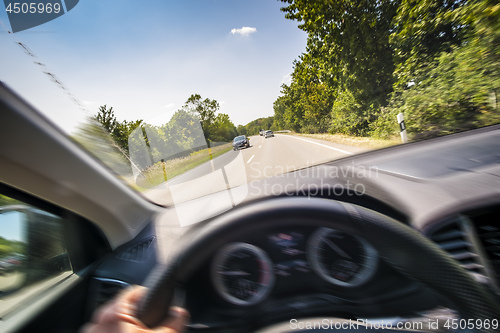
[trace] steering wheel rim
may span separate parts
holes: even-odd
[[[500,318],[500,307],[485,287],[477,282],[445,252],[432,242],[413,229],[384,215],[356,205],[318,198],[288,197],[268,200],[237,208],[217,218],[203,227],[187,241],[181,242],[167,264],[158,266],[148,278],[146,285],[149,289],[147,294],[141,301],[137,313],[138,318],[149,327],[154,327],[167,317],[175,287],[186,282],[202,262],[209,259],[219,247],[226,243],[228,239],[244,235],[250,230],[272,224],[273,226],[290,225],[291,220],[307,221],[309,225],[322,226],[357,235],[366,239],[378,252],[381,258],[398,271],[426,285],[453,302],[456,306],[461,318],[474,319],[487,319]],[[482,332],[491,332],[488,330],[478,330]]]

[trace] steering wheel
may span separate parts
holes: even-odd
[[[179,245],[167,264],[158,266],[151,274],[145,285],[150,288],[138,308],[138,318],[150,327],[154,327],[167,317],[175,289],[186,282],[200,265],[214,255],[215,251],[229,240],[239,237],[265,226],[289,226],[307,221],[308,225],[326,227],[359,236],[367,240],[378,252],[381,258],[396,270],[414,279],[436,291],[454,303],[461,318],[478,320],[500,318],[500,307],[489,291],[475,280],[445,252],[432,242],[413,229],[384,215],[359,206],[326,199],[297,197],[287,197],[263,201],[236,208],[205,225],[194,235]],[[479,332],[494,332],[484,329]]]

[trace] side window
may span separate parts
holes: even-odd
[[[0,195],[0,317],[15,308],[22,301],[38,294],[49,288],[72,273],[72,268],[66,248],[63,233],[63,220],[57,216],[6,196]]]

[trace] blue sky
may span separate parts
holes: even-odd
[[[297,23],[287,20],[279,9],[283,4],[275,0],[180,0],[176,1],[84,0],[68,13],[46,24],[15,34],[9,34],[0,25],[0,78],[62,127],[70,130],[83,114],[95,114],[100,105],[112,106],[119,120],[143,120],[158,125],[168,120],[169,116],[182,105],[191,94],[197,93],[205,98],[216,99],[221,105],[220,112],[227,113],[236,125],[245,124],[257,118],[273,115],[273,103],[279,95],[281,84],[287,81],[294,60],[305,50],[306,34],[297,28]],[[84,107],[84,112],[42,72],[44,67],[54,74]],[[24,52],[16,42],[23,42],[45,67],[34,64],[33,59]],[[6,12],[1,10],[0,21],[6,28],[10,28]]]
[[[5,212],[0,214],[0,236],[5,239],[13,241],[15,240],[20,241],[26,241],[26,238],[23,232],[23,224],[22,217],[21,213],[17,212]]]

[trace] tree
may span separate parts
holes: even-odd
[[[95,120],[101,124],[101,125],[106,131],[107,132],[112,135],[118,130],[118,122],[114,113],[113,108],[114,107],[107,108],[107,105],[103,105],[105,106],[100,106],[98,111],[96,115],[94,117]]]
[[[86,121],[80,124],[73,138],[76,141],[93,154],[110,168],[119,174],[125,177],[130,175],[132,171],[128,162],[128,157],[122,147],[120,147],[110,134],[107,129],[103,127],[101,123],[96,120],[96,117],[89,117]]]
[[[387,105],[392,90],[394,65],[392,59],[392,50],[389,43],[389,37],[392,26],[392,20],[398,7],[399,0],[368,0],[358,1],[336,0],[280,0],[288,5],[282,9],[286,18],[300,22],[299,28],[308,33],[306,52],[294,64],[291,86],[284,86],[282,92],[287,97],[281,100],[277,106],[284,107],[281,113],[284,122],[295,130],[311,132],[323,132],[327,130],[331,121],[336,122],[329,128],[334,131],[340,126],[335,125],[341,121],[340,127],[350,127],[356,135],[367,134],[374,110]],[[348,94],[344,98],[340,94]]]
[[[263,130],[273,129],[274,118],[272,115],[271,117],[263,118],[259,118],[245,125],[246,133],[246,135],[258,135],[260,130],[265,129]]]
[[[394,28],[390,38],[391,45],[394,51],[396,88],[405,90],[409,84],[417,83],[428,75],[431,68],[436,65],[439,56],[444,52],[450,52],[454,47],[462,44],[470,27],[469,23],[459,19],[458,12],[470,1],[456,0],[403,0],[400,5],[394,18]]]
[[[238,125],[237,128],[237,135],[247,135],[247,131],[245,126],[241,125]]]
[[[216,114],[219,110],[220,106],[216,99],[212,100],[208,98],[203,99],[199,94],[192,94],[185,103],[182,110],[198,118],[201,124],[205,138],[209,142],[223,142],[230,141],[237,133],[235,125],[230,120],[229,116],[225,114]]]
[[[129,150],[128,141],[130,133],[142,124],[143,120],[128,121],[118,122],[114,113],[113,107],[107,108],[107,105],[105,105],[100,107],[97,113],[94,117],[95,120],[100,123],[102,127],[106,132],[110,134],[117,146],[125,152],[125,154],[129,155]]]
[[[424,138],[430,136],[442,135],[500,122],[500,110],[497,100],[500,90],[500,31],[498,3],[494,1],[404,1],[398,11],[398,17],[402,20],[392,37],[393,46],[402,55],[397,58],[397,80],[391,104],[392,113],[405,112],[407,127],[413,138]]]
[[[230,141],[237,135],[237,131],[235,126],[230,120],[229,116],[227,114],[219,113],[215,118],[213,123],[211,137],[212,141],[217,142],[225,142]]]
[[[220,106],[216,100],[211,100],[207,98],[203,100],[199,94],[192,94],[187,100],[184,105],[183,109],[193,115],[197,116],[201,123],[203,129],[204,135],[207,140],[211,140],[210,134],[212,129],[213,123]]]

